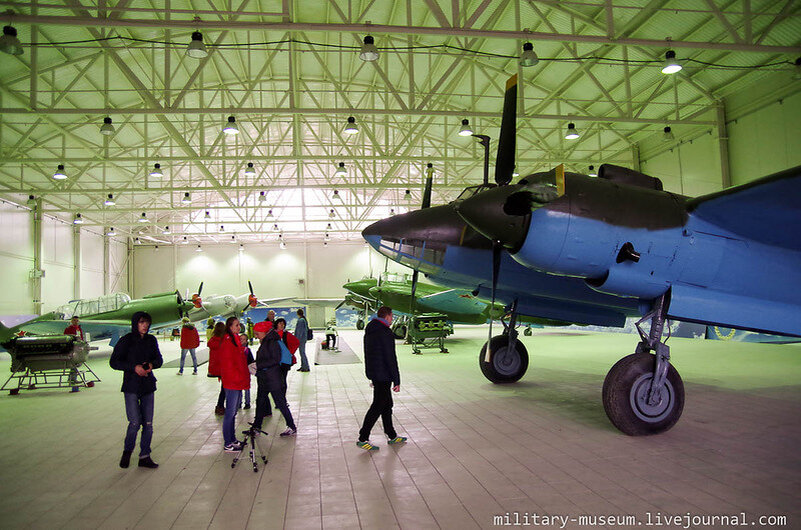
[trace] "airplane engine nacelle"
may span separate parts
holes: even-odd
[[[682,238],[682,227],[686,218],[681,199],[654,189],[621,185],[611,185],[607,182],[591,180],[581,182],[581,187],[545,206],[532,211],[526,240],[513,256],[521,264],[549,273],[583,278],[594,289],[604,293],[642,298],[653,298],[668,290],[670,277],[669,272]]]

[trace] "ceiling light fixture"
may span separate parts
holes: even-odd
[[[670,126],[666,126],[663,130],[662,141],[667,142],[675,140],[675,136]]]
[[[162,173],[160,164],[155,162],[153,170],[152,170],[149,175],[155,178],[159,178],[163,177],[163,173]]]
[[[74,224],[79,225],[84,223],[84,221],[81,214],[77,212],[73,221]]]
[[[360,59],[366,62],[371,62],[375,61],[379,58],[379,54],[377,49],[374,44],[374,39],[371,35],[366,35],[363,40],[363,44],[360,51],[359,56]]]
[[[188,46],[187,53],[190,57],[198,59],[202,59],[208,56],[208,52],[203,42],[203,36],[201,32],[196,31],[191,34],[191,41]]]
[[[570,140],[577,139],[579,138],[579,134],[576,128],[574,122],[573,124],[572,122],[568,124],[567,130],[564,138]]]
[[[245,176],[247,176],[252,177],[256,175],[256,171],[255,170],[253,162],[249,162],[244,172]]]
[[[148,221],[145,212],[142,212],[142,213],[138,221],[141,223],[145,223]]]
[[[348,134],[354,134],[358,133],[358,129],[356,123],[355,117],[351,116],[347,118],[347,123],[345,127],[344,132]]]
[[[223,129],[223,133],[230,135],[235,135],[239,134],[239,130],[234,116],[228,116],[227,123]]]
[[[9,25],[3,27],[3,34],[0,38],[0,51],[12,55],[23,55],[23,47],[17,36],[17,30]]]
[[[190,194],[189,192],[185,192],[183,198],[181,199],[181,203],[184,204],[191,204],[191,199]]]
[[[65,169],[63,164],[59,164],[56,171],[53,175],[53,179],[58,180],[64,180],[68,178],[66,174],[65,173]]]
[[[533,45],[530,41],[523,44],[523,51],[519,59],[519,64],[523,67],[531,67],[536,65],[539,61],[537,54],[533,51]]]
[[[107,206],[114,206],[116,203],[112,193],[109,193],[106,200],[105,199],[104,204]]]
[[[344,177],[347,173],[344,162],[340,162],[335,172],[335,176],[342,176]]]
[[[675,52],[672,50],[668,50],[665,55],[664,67],[661,70],[663,74],[673,74],[678,72],[682,70],[682,66],[677,62]]]
[[[104,121],[103,125],[100,128],[100,133],[107,136],[111,135],[115,132],[115,128],[112,123],[112,118],[106,116],[103,121]]]
[[[464,136],[464,137],[473,135],[473,131],[469,124],[469,120],[467,119],[462,119],[461,123],[461,127],[458,133],[460,136]]]

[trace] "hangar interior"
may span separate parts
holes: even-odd
[[[516,172],[523,176],[564,164],[567,170],[590,175],[604,162],[629,167],[661,179],[666,190],[694,198],[801,165],[801,4],[792,0],[616,1],[488,0],[330,0],[315,5],[289,0],[129,2],[4,1],[0,75],[0,316],[5,322],[50,312],[70,300],[124,292],[135,298],[175,290],[187,296],[203,281],[205,293],[243,293],[249,280],[259,298],[340,298],[344,282],[384,271],[410,272],[366,248],[360,231],[377,220],[420,208],[428,163],[433,166],[433,204],[443,204],[483,179],[484,148],[462,130],[489,135],[491,180],[507,77],[518,74]],[[483,326],[457,328],[450,356],[416,355],[397,343],[405,389],[396,399],[396,417],[412,443],[368,455],[351,446],[370,395],[360,362],[316,367],[311,374],[290,373],[288,397],[300,427],[292,443],[276,438],[278,418],[267,427],[270,462],[257,476],[244,466],[232,471],[220,449],[220,423],[213,413],[217,383],[162,370],[157,394],[154,451],[163,467],[153,474],[115,468],[126,419],[105,343],[89,356],[103,384],[71,395],[45,390],[0,397],[0,516],[17,527],[321,527],[486,528],[500,514],[710,514],[785,515],[798,526],[799,444],[799,346],[676,340],[673,352],[689,389],[685,417],[676,428],[657,437],[627,438],[608,425],[598,401],[604,371],[636,342],[630,334],[539,331],[525,339],[534,369],[517,385],[492,385],[482,377],[474,361],[487,332]],[[361,360],[361,332],[343,329],[342,338]],[[176,344],[166,341],[165,360],[177,359]],[[683,66],[677,74],[662,73],[666,61]],[[0,372],[11,364],[2,352]]]

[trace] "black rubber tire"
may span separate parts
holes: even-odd
[[[610,370],[605,379],[602,392],[604,409],[612,424],[625,434],[636,436],[662,433],[674,426],[682,414],[684,403],[684,391],[683,382],[673,365],[669,365],[661,401],[654,407],[648,407],[644,402],[644,397],[648,390],[655,366],[655,356],[648,353],[635,353],[620,359]]]
[[[508,337],[503,335],[492,337],[492,352],[490,362],[484,360],[487,347],[487,342],[483,345],[479,355],[479,365],[484,376],[493,383],[499,384],[516,382],[526,373],[529,362],[527,349],[518,339],[513,350],[509,351]]]
[[[397,326],[392,329],[394,335],[396,339],[405,339],[407,334],[407,326],[404,324],[402,324]]]
[[[365,328],[365,324],[364,320],[360,319],[358,319],[356,323],[356,329],[358,330],[362,330]]]

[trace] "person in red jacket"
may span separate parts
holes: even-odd
[[[79,323],[79,319],[76,315],[71,318],[70,325],[62,332],[67,335],[75,335],[79,336],[81,340],[85,340],[84,338],[84,334],[81,327]]]
[[[227,331],[224,322],[217,322],[213,327],[212,335],[207,344],[209,349],[208,377],[214,377],[219,379],[221,377],[220,368],[220,348],[222,344],[222,339]],[[223,415],[225,410],[224,406],[225,402],[225,391],[221,384],[217,405],[215,409],[215,415]]]
[[[180,340],[181,353],[179,369],[177,375],[182,375],[183,371],[186,354],[189,352],[192,358],[193,366],[193,375],[197,375],[197,368],[196,349],[199,345],[199,335],[197,330],[188,318],[184,317],[182,320],[183,325],[181,329]]]
[[[219,349],[219,363],[222,385],[225,390],[225,397],[226,403],[223,424],[224,448],[225,452],[237,452],[242,450],[243,443],[235,438],[235,424],[236,414],[241,405],[242,391],[250,388],[250,374],[248,370],[245,349],[239,337],[241,326],[239,320],[235,317],[229,317],[226,322],[226,331]]]

